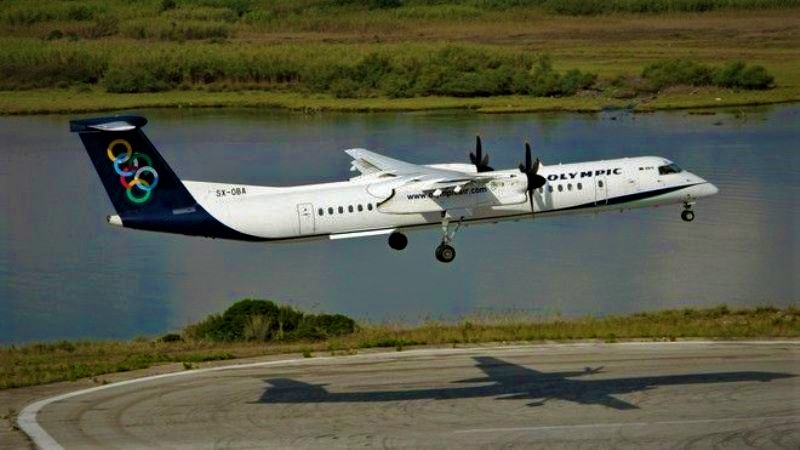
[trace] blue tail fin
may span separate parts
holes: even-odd
[[[122,217],[134,213],[145,214],[149,212],[168,211],[194,206],[195,201],[140,128],[148,122],[143,116],[120,116],[70,121],[70,130],[78,133],[117,213]]]
[[[70,131],[78,133],[109,197],[119,217],[122,226],[146,230],[243,240],[257,240],[253,237],[245,235],[222,224],[201,207],[141,130],[148,120],[140,116],[115,116],[70,121]]]

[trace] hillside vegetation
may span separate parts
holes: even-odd
[[[3,0],[0,19],[0,112],[14,113],[123,107],[174,104],[169,93],[185,91],[188,105],[265,104],[306,109],[426,109],[432,97],[457,107],[493,107],[492,98],[507,97],[507,109],[538,109],[542,106],[589,110],[607,106],[664,107],[783,101],[800,100],[799,0],[466,0],[462,1],[382,0],[137,0],[40,1]],[[231,92],[257,94],[251,99],[230,97]],[[144,93],[162,93],[154,97],[132,96]],[[356,103],[337,100],[365,99]]]
[[[327,352],[332,355],[356,354],[362,349],[387,347],[400,351],[411,345],[469,345],[491,343],[596,340],[607,342],[634,339],[669,341],[686,338],[732,339],[741,338],[800,338],[800,310],[791,307],[784,309],[765,307],[735,310],[724,306],[706,309],[678,309],[621,316],[566,318],[557,317],[532,317],[517,313],[470,316],[454,322],[429,321],[418,325],[358,323],[342,315],[309,314],[263,300],[244,300],[233,305],[221,315],[214,315],[177,333],[171,333],[156,339],[138,338],[128,342],[91,341],[40,343],[0,347],[0,389],[100,376],[107,373],[133,370],[170,362],[180,362],[187,371],[202,362],[284,353],[299,353],[310,358],[317,352]]]

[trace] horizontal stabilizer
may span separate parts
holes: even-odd
[[[117,132],[130,131],[135,129],[144,127],[147,123],[147,119],[141,116],[117,116],[75,120],[70,121],[70,132],[83,132],[100,131]]]

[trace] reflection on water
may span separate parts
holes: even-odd
[[[345,148],[361,146],[417,163],[466,161],[476,132],[481,132],[495,167],[514,167],[522,156],[522,139],[529,138],[545,164],[638,155],[664,155],[719,186],[721,193],[697,205],[697,219],[689,225],[680,221],[678,207],[469,227],[457,235],[458,259],[448,266],[433,259],[438,231],[411,232],[409,248],[401,254],[390,250],[383,238],[280,245],[249,244],[131,231],[107,226],[103,218],[113,210],[77,137],[67,132],[67,116],[0,117],[0,342],[83,337],[119,338],[164,332],[225,308],[231,301],[247,296],[276,299],[307,309],[344,313],[374,320],[417,320],[425,317],[452,318],[479,309],[521,309],[533,313],[608,314],[679,306],[787,304],[797,303],[798,224],[800,105],[695,116],[682,112],[631,115],[613,112],[596,115],[562,114],[488,115],[464,113],[302,114],[260,110],[139,110],[152,121],[145,130],[181,178],[272,185],[342,180],[351,175]]]

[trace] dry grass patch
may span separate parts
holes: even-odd
[[[97,376],[108,373],[139,369],[162,363],[180,362],[187,371],[201,362],[275,354],[296,353],[308,357],[324,352],[334,355],[354,354],[364,348],[394,348],[399,351],[413,345],[466,345],[490,342],[525,342],[591,340],[610,342],[626,339],[671,340],[686,338],[734,339],[739,338],[800,338],[800,310],[792,307],[784,309],[765,307],[746,309],[732,309],[722,306],[708,309],[681,309],[619,316],[574,318],[526,316],[517,313],[505,315],[474,315],[455,322],[427,322],[419,325],[397,324],[363,324],[352,334],[320,340],[259,343],[255,342],[218,342],[177,340],[170,336],[169,341],[138,339],[128,342],[111,342],[103,341],[36,343],[0,348],[0,389]]]

